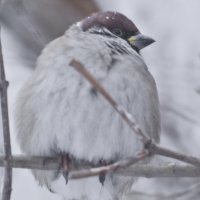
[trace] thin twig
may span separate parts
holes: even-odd
[[[0,34],[0,79],[1,100],[1,104],[2,118],[3,132],[4,144],[5,162],[4,179],[2,196],[2,200],[9,200],[11,195],[12,187],[12,168],[11,163],[12,157],[10,139],[9,120],[8,110],[7,93],[8,82],[6,81],[4,67],[2,52],[1,39],[1,31]]]
[[[75,60],[70,61],[70,65],[76,69],[82,76],[86,78],[99,93],[103,95],[103,96],[110,104],[120,115],[126,122],[133,131],[135,133],[139,136],[144,144],[146,144],[150,139],[147,135],[143,133],[143,132],[139,126],[135,121],[130,113],[129,113],[120,105],[114,100],[111,96],[97,81],[83,65],[79,62]]]
[[[116,173],[122,176],[134,176],[138,177],[155,178],[166,178],[172,177],[170,178],[177,177],[181,178],[186,177],[199,178],[200,176],[200,169],[197,167],[196,167],[189,165],[183,165],[172,163],[164,163],[161,165],[156,164],[152,165],[148,164],[149,165],[138,165],[128,168],[125,170],[118,170]]]
[[[131,115],[130,113],[129,113],[110,96],[106,91],[88,71],[81,63],[73,59],[70,63],[71,67],[72,66],[84,77],[92,84],[98,92],[102,94],[105,98],[120,115],[128,124],[132,130],[136,133],[141,137],[146,149],[150,151],[152,154],[156,154],[161,155],[167,157],[174,158],[193,165],[196,166],[200,167],[200,159],[194,157],[188,156],[163,148],[156,146],[158,145],[153,144],[151,140],[143,133],[140,127],[135,121]]]
[[[128,158],[124,160],[121,160],[112,164],[105,166],[94,167],[93,163],[88,163],[74,160],[71,162],[75,165],[71,167],[72,170],[69,175],[69,179],[78,179],[86,177],[94,176],[98,175],[102,173],[112,172],[119,175],[124,176],[132,176],[155,177],[200,177],[200,169],[196,167],[186,165],[182,166],[173,165],[161,166],[148,166],[144,165],[127,167],[144,159],[149,156],[149,152],[151,153],[160,155],[176,159],[188,163],[192,164],[199,167],[200,165],[200,160],[197,158],[183,155],[167,149],[158,146],[149,142],[149,138],[144,134],[140,128],[135,122],[129,113],[123,108],[116,103],[116,102],[105,90],[92,76],[79,62],[73,60],[70,64],[86,78],[96,89],[99,92],[108,100],[113,107],[122,117],[129,125],[133,131],[139,135],[144,143],[145,148],[150,151],[133,158]],[[0,157],[0,166],[4,166],[12,171],[12,167],[21,168],[37,169],[46,170],[54,170],[59,169],[60,165],[58,158],[51,158],[23,156],[18,157],[14,156],[12,159],[11,153],[11,149],[9,150],[8,146],[10,146],[10,141],[5,143],[5,152],[7,152],[6,157]],[[1,87],[2,93],[6,92],[7,83],[4,78],[1,77]],[[9,125],[5,117],[2,119]],[[9,134],[9,128],[5,129]],[[3,66],[2,58],[1,60],[1,66]],[[2,76],[2,70],[0,75]],[[7,101],[7,95],[6,97],[6,103]],[[6,106],[4,106],[3,112]],[[9,137],[6,134],[5,137]],[[90,169],[84,169],[87,167]],[[11,185],[10,187],[10,191],[11,193]],[[8,111],[7,116],[8,118]],[[4,69],[3,72],[4,75]]]
[[[11,166],[14,168],[36,169],[45,170],[54,170],[59,169],[60,165],[60,158],[56,157],[47,157],[31,156],[13,155],[12,158],[11,162]],[[4,167],[5,165],[5,156],[0,156],[0,167]]]
[[[126,164],[134,161],[134,157],[129,159],[125,159],[126,163],[124,160],[113,163],[108,166],[122,166],[112,172],[121,176],[127,176],[142,177],[151,178],[158,177],[156,178],[165,177],[187,177],[200,178],[200,168],[189,165],[180,165],[172,163],[168,164],[169,163],[164,163],[161,165],[134,165],[127,168]],[[47,157],[29,156],[14,155],[10,165],[15,168],[37,169],[42,170],[58,170],[60,167],[60,159],[57,157]],[[96,172],[98,171],[100,173],[92,174],[94,176],[100,174],[102,169],[107,169],[107,167],[99,164],[94,166],[94,164],[90,162],[76,160],[72,158],[72,162],[70,165],[70,173],[75,177],[81,175],[80,172],[86,172],[88,170]],[[5,157],[0,155],[0,167],[5,167]],[[87,176],[92,176],[89,172]],[[83,173],[84,177],[87,174]]]
[[[174,151],[161,147],[158,146],[152,143],[149,143],[149,146],[147,146],[147,149],[154,154],[159,155],[160,155],[171,158],[182,161],[186,163],[192,164],[193,165],[197,167],[200,167],[200,159],[192,156],[187,156],[183,154],[178,153]]]
[[[123,170],[131,165],[133,165],[137,163],[142,160],[143,160],[149,156],[149,153],[147,152],[141,152],[143,153],[139,153],[136,157],[124,159],[109,165],[100,167],[95,169],[96,168],[84,169],[86,170],[81,170],[78,172],[70,172],[69,177],[69,179],[79,179],[92,176],[96,176],[103,173],[104,174],[108,173],[109,172],[113,172],[119,169]]]

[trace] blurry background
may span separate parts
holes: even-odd
[[[1,21],[4,23],[2,33],[3,52],[7,78],[10,82],[9,93],[9,100],[10,110],[13,154],[20,153],[16,140],[14,132],[13,113],[16,94],[20,87],[32,72],[37,57],[41,50],[49,41],[62,34],[72,23],[97,10],[116,10],[121,12],[130,17],[139,28],[141,32],[154,38],[157,42],[145,49],[141,52],[151,72],[156,80],[160,98],[162,117],[162,128],[161,145],[178,151],[182,153],[199,156],[200,132],[200,27],[199,23],[200,15],[200,0],[195,0],[191,1],[185,0],[156,0],[152,1],[146,0],[125,0],[121,1],[113,0],[97,0],[95,1],[89,0],[3,0],[0,5]],[[190,199],[194,200],[199,199],[200,188],[197,187],[189,192],[180,197],[166,197],[177,192],[183,191],[200,182],[199,178],[189,179],[191,178],[164,178],[148,179],[142,178],[133,186],[133,190],[138,192],[130,195],[129,199],[139,200],[152,199]],[[39,187],[28,170],[14,170],[14,180],[13,185],[12,200],[25,199],[33,200],[38,199],[43,199],[56,200],[60,199],[57,195],[49,193],[46,189]],[[175,162],[172,160],[158,158],[154,162]]]

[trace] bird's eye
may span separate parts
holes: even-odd
[[[123,35],[123,31],[120,29],[113,29],[112,32],[113,34],[119,37],[122,37]]]

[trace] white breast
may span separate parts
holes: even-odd
[[[18,101],[17,110],[18,138],[22,149],[26,154],[41,155],[51,155],[55,153],[65,152],[70,154],[77,158],[97,162],[101,159],[108,160],[113,160],[135,155],[143,146],[135,134],[131,132],[128,126],[101,95],[95,92],[94,88],[76,71],[69,64],[72,58],[81,62],[107,90],[116,101],[130,112],[141,127],[143,131],[153,139],[159,141],[159,131],[160,127],[158,101],[156,86],[141,57],[132,50],[126,43],[119,39],[120,43],[130,50],[131,55],[112,55],[110,49],[103,40],[94,35],[89,37],[86,33],[79,34],[77,30],[72,28],[64,36],[54,41],[47,46],[38,60],[37,67],[32,77],[21,90]]]

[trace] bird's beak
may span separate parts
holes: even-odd
[[[132,47],[137,49],[140,50],[145,47],[155,42],[155,40],[147,36],[143,35],[139,33],[140,34],[138,34],[134,36],[129,37],[128,40],[128,41]]]

